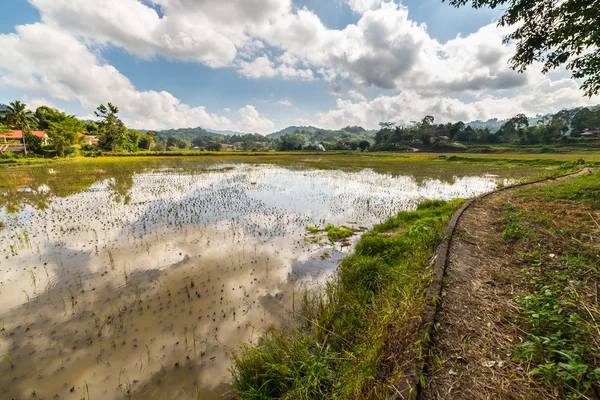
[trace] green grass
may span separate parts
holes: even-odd
[[[354,230],[352,228],[340,226],[336,226],[332,224],[329,224],[325,227],[329,240],[333,242],[338,241],[342,241],[350,237],[354,234]]]
[[[525,200],[537,200],[561,202],[571,204],[577,204],[598,209],[600,206],[600,180],[597,173],[590,175],[582,176],[577,179],[564,182],[559,185],[555,185],[545,186],[531,190],[522,190],[518,192]]]
[[[337,276],[320,292],[306,293],[291,323],[280,329],[273,327],[268,329],[256,345],[248,344],[234,355],[232,373],[235,395],[245,399],[373,399],[391,398],[396,392],[395,386],[416,364],[422,362],[418,331],[421,313],[426,301],[424,292],[431,280],[431,269],[429,261],[442,236],[447,221],[463,200],[447,201],[425,201],[414,211],[400,213],[362,236],[353,254],[342,261]]]
[[[599,398],[600,390],[600,307],[598,301],[598,287],[600,283],[600,257],[598,253],[598,236],[600,232],[598,221],[598,204],[600,193],[600,172],[546,186],[521,189],[515,192],[510,206],[505,206],[503,213],[504,228],[503,238],[516,244],[515,250],[521,254],[523,290],[515,297],[522,310],[517,321],[520,330],[526,334],[526,339],[512,349],[515,358],[533,379],[554,387],[553,392],[560,393],[560,398],[575,399]]]
[[[320,232],[320,228],[317,226],[309,225],[305,227],[309,233],[315,234],[319,232]]]

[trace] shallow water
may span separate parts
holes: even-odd
[[[227,392],[231,351],[243,342],[256,339],[269,324],[278,324],[292,307],[295,294],[319,285],[333,273],[340,258],[349,252],[358,235],[345,244],[310,240],[305,226],[333,224],[366,229],[399,211],[413,209],[421,200],[471,197],[536,171],[477,166],[452,174],[451,165],[391,165],[393,173],[371,168],[318,169],[306,164],[285,165],[199,160],[171,160],[156,162],[93,162],[0,171],[0,252],[0,356],[0,398],[30,397],[32,393],[41,398],[103,398],[195,398],[197,388],[202,399],[211,399]]]

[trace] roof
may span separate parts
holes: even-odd
[[[6,133],[0,133],[0,138],[7,139],[21,139],[23,138],[23,134],[21,130],[13,130],[12,132]],[[31,134],[38,137],[43,139],[48,137],[46,133],[43,131],[31,131]]]

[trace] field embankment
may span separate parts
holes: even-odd
[[[437,316],[436,330],[425,388],[420,397],[426,399],[468,398],[473,399],[553,398],[586,399],[600,398],[600,309],[598,297],[598,286],[600,278],[600,173],[583,174],[507,190],[475,201],[465,212],[459,222],[451,245],[441,306]]]

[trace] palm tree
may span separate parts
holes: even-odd
[[[25,136],[25,129],[30,130],[31,125],[37,124],[37,120],[33,112],[27,109],[25,104],[18,101],[11,102],[2,112],[9,126],[19,129],[20,127],[23,137],[23,142],[25,154],[27,156],[27,150]]]

